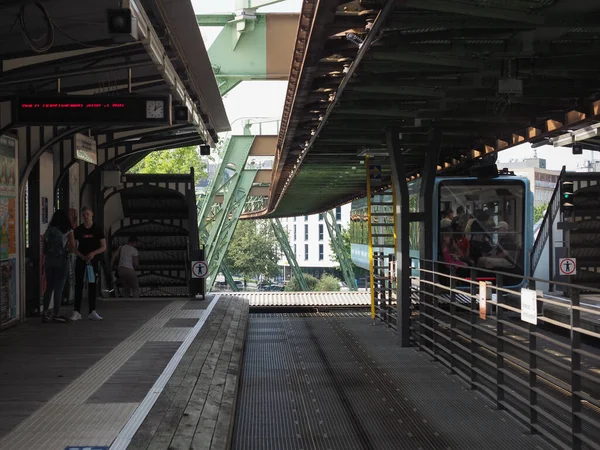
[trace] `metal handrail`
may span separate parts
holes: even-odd
[[[411,260],[415,260],[423,262],[457,268],[468,269],[475,269],[477,272],[487,274],[491,276],[502,275],[503,277],[518,278],[524,281],[544,283],[550,283],[557,286],[561,286],[567,288],[565,291],[569,290],[569,288],[579,291],[585,291],[589,294],[600,294],[600,289],[588,286],[565,282],[550,280],[501,271],[490,269],[469,266],[453,263],[448,263],[444,261],[423,259],[416,257],[411,257]]]
[[[526,280],[529,288],[534,289],[536,281],[549,282],[547,280],[432,260],[411,258],[419,267],[413,267],[422,277],[410,277],[419,281],[411,284],[412,298],[415,294],[419,300],[418,307],[412,315],[411,338],[416,345],[469,383],[472,389],[478,389],[493,399],[499,409],[505,409],[529,425],[531,431],[539,434],[560,447],[580,449],[600,439],[600,378],[595,370],[600,361],[600,354],[597,350],[600,335],[597,331],[583,328],[581,313],[588,313],[600,318],[600,311],[580,303],[580,290],[591,288],[564,282],[557,283],[571,290],[570,302],[563,303],[536,294],[536,302],[564,308],[569,320],[563,321],[537,314],[531,323],[521,320],[518,315],[522,313],[519,303],[510,302],[521,295],[520,291],[504,287],[504,276]],[[486,303],[480,302],[476,278],[479,274],[486,279],[485,293]],[[569,334],[569,340],[555,336],[557,328],[539,327],[540,324],[561,328]],[[488,298],[489,290],[497,294],[495,301]],[[458,269],[466,270],[467,274],[459,276]],[[493,274],[494,278],[490,285],[487,274]],[[442,273],[441,267],[450,269]]]
[[[544,216],[531,252],[531,272],[533,275],[541,257],[546,242],[550,234],[550,230],[558,214],[560,207],[560,198],[559,193],[562,180],[565,174],[566,169],[564,165],[558,177],[557,182],[550,201],[545,215]]]

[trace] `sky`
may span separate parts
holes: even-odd
[[[234,134],[242,134],[244,119],[258,117],[279,119],[282,113],[287,85],[287,81],[248,81],[240,84],[224,97],[224,103]],[[560,170],[564,164],[568,170],[575,170],[583,166],[585,161],[595,159],[600,161],[600,153],[594,156],[595,152],[585,151],[579,156],[572,155],[570,148],[556,148],[548,146],[537,148],[537,156],[546,159],[547,169]],[[196,14],[219,13],[230,13],[234,11],[235,0],[191,0]],[[530,148],[529,144],[524,144],[499,153],[498,162],[508,162],[513,159],[521,160],[525,158],[534,157],[534,150]],[[302,0],[286,0],[279,3],[260,8],[259,12],[297,12],[301,10]],[[220,31],[220,27],[200,27],[207,49]],[[275,123],[263,126],[263,134],[277,134],[277,127]]]

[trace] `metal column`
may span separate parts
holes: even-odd
[[[398,131],[388,131],[386,141],[390,157],[393,186],[396,202],[394,213],[397,217],[395,222],[397,241],[396,247],[397,297],[397,327],[399,335],[399,342],[402,347],[410,346],[410,314],[411,292],[411,264],[409,252],[409,196],[408,185],[405,174],[404,159],[400,150],[399,135]]]

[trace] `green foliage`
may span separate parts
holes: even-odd
[[[190,167],[194,167],[195,175],[195,186],[203,178],[207,176],[206,167],[206,162],[201,159],[198,147],[194,146],[189,146],[175,149],[152,152],[129,170],[129,173],[144,174],[189,174]]]
[[[342,228],[341,233],[342,238],[343,242],[343,247],[346,254],[350,259],[351,251],[350,230],[349,226],[345,228]],[[330,249],[331,259],[339,264],[339,261],[333,245],[333,241],[331,238],[329,242]]]
[[[309,274],[304,274],[304,277],[310,291],[314,291],[319,281],[317,278]],[[285,291],[293,292],[301,290],[298,282],[294,276],[292,276],[288,283],[285,287]]]
[[[544,217],[545,212],[548,207],[549,203],[545,203],[538,206],[534,207],[534,223],[536,223]]]
[[[321,277],[316,286],[314,290],[323,292],[340,291],[340,284],[341,280],[329,274],[324,273]]]
[[[225,257],[225,263],[229,268],[232,273],[242,275],[248,278],[253,278],[262,275],[268,279],[278,274],[280,270],[277,264],[279,257],[279,250],[277,241],[270,225],[267,221],[259,220],[245,220],[238,223]]]

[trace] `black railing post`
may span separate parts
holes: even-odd
[[[531,433],[536,433],[535,425],[537,424],[538,420],[537,405],[538,401],[536,389],[537,389],[537,357],[535,353],[537,349],[537,338],[535,334],[538,325],[528,323],[529,373],[529,403],[530,414],[529,418],[530,422],[529,424]],[[536,290],[535,280],[529,280],[528,285],[529,289]],[[536,294],[536,305],[538,302]]]
[[[400,141],[401,135],[398,129],[386,132],[386,141],[390,159],[395,202],[394,209],[396,216],[395,224],[397,240],[396,251],[397,255],[396,259],[398,267],[397,292],[397,329],[399,342],[402,347],[410,346],[410,299],[411,291],[410,264],[409,219],[410,215],[408,183],[407,183],[403,152]]]
[[[497,409],[504,409],[503,403],[504,399],[504,370],[505,364],[503,353],[504,355],[504,309],[502,306],[503,292],[496,289],[496,354],[496,403]],[[497,274],[496,279],[496,287],[503,288],[503,278],[502,274]]]
[[[420,273],[420,279],[419,288],[420,292],[419,309],[419,330],[418,328],[419,339],[418,343],[420,349],[423,349],[426,343],[424,336],[425,331],[425,327],[423,326],[425,322],[425,303],[427,300],[427,293],[430,286],[427,282],[429,279],[429,275],[425,271],[430,269],[429,264],[424,261],[426,260],[419,260],[420,268],[422,269]]]
[[[456,373],[455,367],[456,363],[455,354],[456,356],[455,345],[457,339],[456,336],[457,321],[456,318],[456,295],[455,291],[456,287],[456,279],[454,278],[456,275],[456,266],[450,266],[450,303],[449,307],[450,313],[450,346],[451,356],[450,360],[451,366],[451,373]]]
[[[470,306],[470,365],[471,363],[470,372],[470,389],[476,389],[476,383],[477,381],[475,368],[477,359],[476,356],[477,350],[477,346],[475,342],[476,336],[476,327],[475,327],[479,313],[477,302],[476,269],[471,267],[470,272],[470,295],[471,301]]]
[[[434,357],[437,361],[438,347],[438,335],[439,331],[438,322],[438,313],[437,309],[439,304],[438,300],[439,290],[434,286],[432,286],[431,294],[432,294],[431,300],[431,304],[430,308],[432,321],[431,325],[432,331],[432,348]],[[439,274],[438,266],[438,262],[434,261],[433,260],[432,265],[434,274],[432,274],[432,280],[435,280],[436,275]],[[440,278],[444,276],[440,274],[441,276],[437,278],[439,283],[443,284]]]
[[[571,288],[571,328],[570,332],[571,344],[571,417],[571,437],[572,439],[571,448],[575,450],[581,450],[582,446],[582,442],[579,437],[582,432],[582,422],[580,417],[582,406],[580,394],[581,390],[581,378],[580,374],[581,368],[581,356],[579,352],[581,343],[580,325],[580,313],[579,309],[580,303],[580,294],[579,289]]]

